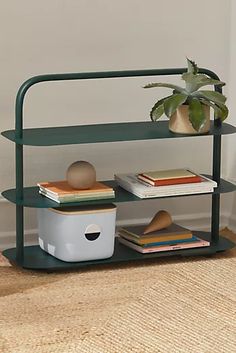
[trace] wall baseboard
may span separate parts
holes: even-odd
[[[2,196],[0,194],[0,203],[4,202],[8,202],[7,199],[6,199]]]
[[[0,232],[0,248],[1,252],[2,250],[10,248],[15,247],[15,242],[16,234],[14,231],[11,231],[7,232]],[[25,230],[25,245],[33,245],[38,243],[38,230],[36,229],[28,229],[30,230]]]
[[[231,216],[230,218],[229,216],[228,228],[234,232],[236,233],[236,216]]]
[[[180,215],[175,217],[175,221],[185,227],[190,229],[206,231],[210,229],[210,214],[195,214],[193,215]],[[15,247],[15,232],[0,232],[0,250],[3,250],[9,248]],[[220,221],[220,228],[227,227],[233,231],[236,231],[236,217],[232,217],[228,214],[222,214]],[[38,244],[38,233],[37,229],[29,229],[25,231],[25,245],[31,245]],[[117,228],[125,225],[144,224],[148,223],[151,219],[144,218],[142,219],[128,219],[117,221]]]

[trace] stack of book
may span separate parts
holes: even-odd
[[[80,189],[74,189],[70,187],[67,181],[55,181],[53,182],[41,182],[37,184],[39,187],[39,193],[58,203],[66,203],[83,201],[94,200],[107,199],[114,198],[115,194],[114,189],[100,182],[96,182],[93,187],[84,190]]]
[[[217,183],[203,175],[200,175],[187,169],[173,169],[171,170],[167,170],[148,172],[136,174],[115,174],[115,180],[119,186],[141,198],[167,197],[168,196],[184,195],[208,193],[213,192],[215,187],[217,187]]]
[[[172,170],[152,171],[146,172],[138,174],[138,178],[143,181],[144,181],[149,184],[155,186],[173,185],[182,184],[193,183],[197,183],[202,181],[202,178],[198,175],[189,170],[185,169],[170,169]]]
[[[210,242],[201,239],[193,235],[191,231],[179,225],[172,223],[170,226],[160,230],[146,234],[144,234],[144,230],[146,229],[146,225],[129,226],[121,228],[118,232],[119,237],[118,238],[120,243],[133,249],[143,254],[148,253],[185,249],[201,247],[206,247],[210,245]]]

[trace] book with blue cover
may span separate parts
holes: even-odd
[[[143,247],[143,248],[152,247],[160,246],[165,245],[169,245],[185,243],[189,243],[197,241],[199,239],[195,236],[190,237],[192,238],[184,239],[180,239],[168,241],[154,242],[147,243],[143,244],[141,244],[135,240],[131,238],[126,236],[125,234],[119,233],[118,233],[120,236],[135,244],[137,244]]]

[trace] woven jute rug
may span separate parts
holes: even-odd
[[[2,258],[0,270],[0,353],[7,353],[165,353],[236,353],[236,249],[210,257],[180,258],[173,258],[123,265],[106,266],[73,272],[61,273],[46,273],[23,270],[12,266]],[[224,233],[230,238],[236,240],[236,235],[226,229]]]

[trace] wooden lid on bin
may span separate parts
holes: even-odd
[[[85,214],[99,213],[110,212],[116,209],[116,205],[112,204],[104,204],[106,205],[90,206],[72,206],[56,208],[50,208],[51,211],[61,214],[66,215]]]

